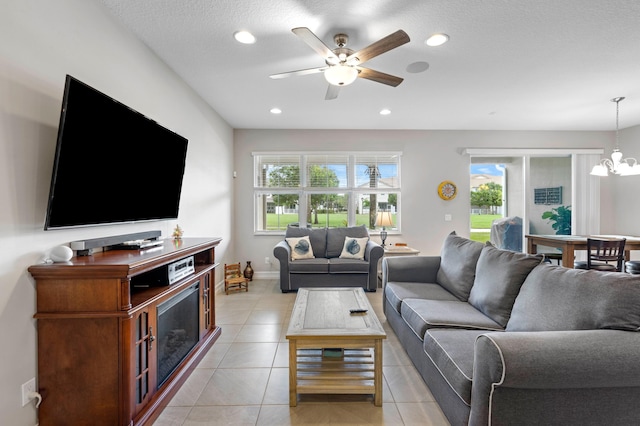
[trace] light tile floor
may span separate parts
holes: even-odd
[[[448,422],[386,321],[382,309],[382,292],[366,293],[388,335],[383,345],[383,407],[374,407],[372,395],[301,395],[297,407],[289,407],[288,380],[288,346],[286,332],[296,293],[282,294],[276,280],[253,280],[248,291],[229,294],[216,294],[216,321],[223,333],[156,421],[154,426],[231,425],[398,425],[447,426]]]

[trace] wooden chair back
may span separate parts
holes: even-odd
[[[622,272],[622,268],[624,263],[624,252],[626,241],[626,239],[597,239],[587,238],[587,245],[588,254],[587,261],[587,269],[592,269],[612,271]]]
[[[249,279],[245,277],[241,269],[241,263],[235,264],[224,264],[224,277],[225,293],[228,294],[232,290],[244,290],[248,292]]]
[[[241,264],[239,263],[237,264],[225,264],[224,270],[225,272],[225,279],[236,278],[240,277],[243,275],[241,269]]]

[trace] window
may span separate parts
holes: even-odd
[[[282,232],[290,224],[317,227],[339,227],[365,225],[372,231],[383,229],[376,222],[377,213],[389,212],[393,220],[393,226],[385,226],[387,230],[398,231],[400,227],[400,152],[367,153],[341,153],[325,152],[320,153],[254,153],[255,231],[259,233]]]

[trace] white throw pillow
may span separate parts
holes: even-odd
[[[291,260],[309,259],[314,257],[312,246],[311,247],[309,236],[305,236],[303,237],[292,237],[286,238],[286,240],[291,249]]]
[[[358,238],[349,237],[345,237],[345,242],[341,253],[339,257],[342,258],[354,259],[363,260],[365,252],[366,245],[369,239],[368,237]]]

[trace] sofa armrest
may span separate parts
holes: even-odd
[[[287,242],[283,240],[279,242],[274,246],[273,253],[275,258],[278,259],[280,266],[280,274],[281,288],[283,289],[288,288],[289,276],[289,261],[291,258],[291,251],[290,247]]]
[[[437,274],[440,267],[440,256],[400,256],[396,257],[384,257],[382,260],[382,280],[383,288],[388,281],[410,282],[414,282],[437,283]]]
[[[471,417],[470,424],[485,424],[495,402],[493,394],[503,388],[526,389],[552,389],[556,390],[581,389],[640,387],[640,365],[638,353],[640,346],[640,333],[636,332],[615,330],[577,330],[572,331],[514,332],[487,333],[478,337],[475,344],[473,376]]]
[[[375,269],[377,270],[377,262],[382,258],[384,254],[384,250],[381,245],[373,241],[369,240],[365,248],[365,252],[364,259],[375,265]]]
[[[372,291],[376,291],[378,284],[378,265],[380,260],[384,254],[384,250],[382,246],[377,243],[373,241],[369,240],[365,248],[365,254],[364,259],[369,262],[368,281],[368,288],[365,290]]]

